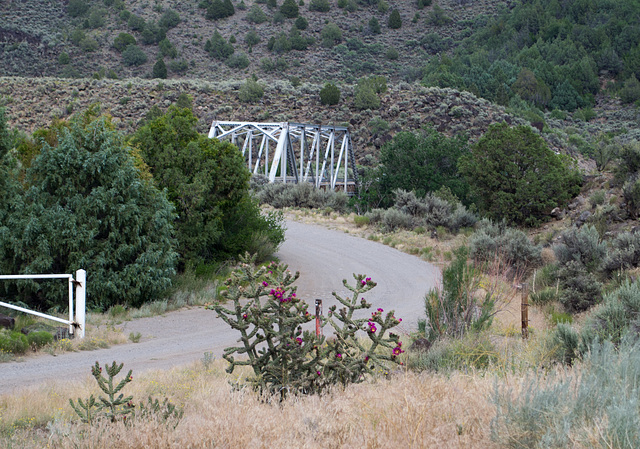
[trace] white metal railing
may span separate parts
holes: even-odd
[[[35,279],[68,279],[69,291],[69,319],[67,320],[31,310],[0,301],[0,306],[37,316],[69,325],[69,330],[70,336],[75,334],[77,329],[79,338],[84,338],[85,334],[86,314],[86,271],[81,269],[75,272],[75,279],[73,274],[38,274],[16,275],[0,275],[0,280]],[[74,291],[75,293],[75,316],[74,313]]]

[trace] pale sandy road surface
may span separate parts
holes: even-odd
[[[344,296],[350,293],[342,286],[342,278],[353,282],[352,273],[366,274],[379,285],[365,295],[366,299],[386,311],[395,310],[396,317],[403,319],[401,333],[415,330],[418,319],[424,316],[423,298],[425,293],[440,280],[440,271],[434,266],[420,259],[381,244],[318,226],[288,221],[286,239],[278,254],[281,261],[289,265],[290,270],[301,272],[298,282],[298,296],[308,301],[312,312],[315,297],[323,299],[325,314],[329,306],[336,303],[331,294],[334,290]],[[165,315],[126,322],[123,329],[124,333],[141,332],[142,341],[99,350],[65,353],[55,356],[45,354],[25,358],[20,361],[0,364],[0,394],[52,380],[74,382],[89,376],[90,367],[94,362],[109,363],[115,360],[125,363],[125,368],[138,373],[153,369],[164,369],[202,359],[204,352],[211,352],[219,358],[223,349],[235,343],[238,336],[210,310],[199,307],[169,313]]]

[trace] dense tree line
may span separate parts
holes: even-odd
[[[0,271],[4,273],[70,273],[81,268],[88,270],[89,308],[105,309],[115,304],[139,305],[162,296],[177,271],[204,264],[214,264],[247,251],[268,255],[283,241],[284,233],[279,215],[263,216],[249,193],[249,174],[236,147],[196,133],[196,121],[190,109],[173,106],[166,114],[156,114],[128,141],[116,131],[108,116],[100,116],[95,108],[74,116],[68,121],[58,121],[17,142],[10,138],[4,113],[0,110]],[[67,290],[51,283],[21,281],[0,284],[0,293],[38,308],[65,307]]]
[[[468,90],[497,103],[507,105],[518,97],[541,109],[559,109],[572,111],[592,104],[594,95],[600,91],[599,75],[615,81],[616,90],[640,76],[640,26],[636,19],[640,9],[640,3],[620,0],[580,0],[571,2],[531,0],[522,0],[511,9],[504,8],[497,16],[490,18],[480,16],[470,23],[471,35],[463,41],[451,57],[442,54],[427,64],[423,81],[427,84]],[[640,89],[636,89],[633,95],[626,91],[625,102],[640,99]],[[426,36],[421,44],[427,48],[434,45],[435,40]],[[446,49],[436,48],[437,53]]]

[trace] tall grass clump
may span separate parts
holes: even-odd
[[[425,297],[425,309],[427,320],[420,326],[424,329],[425,337],[432,342],[445,338],[460,338],[470,331],[480,331],[490,326],[494,315],[496,299],[489,290],[482,297],[479,293],[480,276],[476,269],[467,261],[468,249],[463,246],[454,251],[455,258],[450,265],[443,270],[441,287],[430,290]]]
[[[551,448],[571,447],[630,448],[640,447],[640,416],[638,412],[640,393],[637,386],[640,381],[640,346],[636,344],[624,344],[618,348],[610,342],[592,344],[590,351],[585,354],[583,361],[571,370],[560,369],[550,373],[540,372],[523,381],[521,388],[517,392],[511,387],[497,384],[492,398],[497,410],[491,429],[492,438],[505,447],[520,448],[546,447]]]

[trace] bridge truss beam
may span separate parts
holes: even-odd
[[[356,193],[358,184],[354,153],[348,128],[344,127],[315,125],[285,122],[277,123],[239,122],[214,120],[209,133],[209,138],[228,139],[241,150],[251,173],[266,175],[270,183],[277,182],[288,183],[311,182],[317,187],[336,189],[342,187],[347,193]]]

